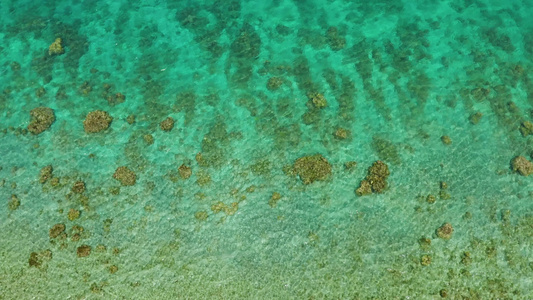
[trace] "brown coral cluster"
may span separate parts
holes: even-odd
[[[329,27],[326,34],[327,41],[333,51],[338,51],[342,49],[346,46],[346,39],[343,37],[339,35],[338,30],[336,27]]]
[[[527,176],[533,173],[533,163],[526,158],[522,156],[517,156],[511,160],[511,167],[513,171],[518,173],[523,176]]]
[[[49,235],[51,239],[56,238],[65,232],[66,227],[64,224],[60,223],[56,224],[49,230]]]
[[[522,136],[526,137],[530,135],[533,135],[533,123],[532,123],[528,121],[525,121],[521,123],[519,130],[522,135]]]
[[[174,128],[174,124],[175,122],[173,118],[172,117],[168,117],[160,123],[160,128],[164,131],[170,131]]]
[[[388,167],[384,162],[377,160],[379,161],[374,162],[372,166],[368,170],[367,175],[364,180],[361,180],[360,187],[356,189],[356,194],[360,196],[369,194],[374,193],[382,193],[387,187],[387,178],[390,174]]]
[[[96,133],[104,130],[108,128],[113,119],[108,113],[104,111],[97,110],[88,113],[83,123],[85,132],[90,133]]]
[[[85,190],[86,189],[85,184],[83,181],[79,180],[75,182],[71,189],[73,193],[82,194]]]
[[[82,257],[86,257],[90,255],[91,253],[92,247],[84,244],[84,245],[79,246],[77,249],[77,256],[81,258]]]
[[[436,233],[439,238],[447,240],[451,238],[454,231],[454,230],[451,224],[449,223],[444,223],[443,225],[436,230]]]
[[[267,83],[267,88],[272,91],[272,90],[276,90],[281,87],[282,83],[283,85],[283,81],[281,78],[277,77],[270,77]]]
[[[351,131],[347,129],[339,127],[339,129],[338,127],[334,133],[334,137],[340,140],[342,140],[346,139],[351,135]]]
[[[327,159],[320,154],[309,156],[305,156],[297,159],[294,164],[293,169],[297,173],[304,184],[309,184],[315,181],[319,180],[319,181],[327,179],[331,173],[332,169]]]
[[[64,53],[64,49],[62,45],[62,39],[60,38],[56,38],[54,42],[49,46],[49,50],[48,52],[50,56],[55,55],[59,55]]]
[[[135,184],[136,182],[136,174],[127,167],[123,166],[117,168],[113,176],[113,178],[117,180],[124,186],[131,186]]]
[[[182,164],[178,169],[179,174],[182,179],[188,179],[192,174],[192,169],[188,166],[184,164]]]
[[[51,108],[45,107],[38,107],[32,110],[31,110],[30,114],[31,118],[30,123],[27,130],[34,134],[39,134],[48,129],[52,125],[55,120],[54,112]]]
[[[42,184],[46,183],[47,181],[53,177],[52,171],[53,173],[53,169],[52,165],[47,165],[40,170],[39,178],[39,182]]]
[[[126,98],[125,95],[119,92],[111,95],[106,95],[105,98],[110,106],[114,106],[121,103],[125,102]]]
[[[312,93],[308,93],[307,96],[309,100],[313,107],[320,109],[325,108],[327,105],[327,101],[322,93],[313,92]]]
[[[123,94],[119,92],[114,92],[113,89],[114,91],[113,85],[112,85],[108,83],[104,83],[103,86],[103,90],[102,97],[107,101],[110,106],[114,106],[122,103],[126,101],[126,96]],[[89,89],[93,89],[89,86],[88,87]]]

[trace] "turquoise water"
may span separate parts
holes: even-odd
[[[514,171],[510,162],[519,155],[525,159],[525,171],[533,157],[533,137],[526,128],[533,118],[533,4],[529,1],[344,1],[338,0],[206,1],[7,1],[0,1],[0,199],[0,299],[441,299],[533,299],[533,178]],[[355,193],[375,161],[385,162],[391,175],[372,179],[385,187],[363,196]],[[103,110],[113,118],[107,129],[94,133],[83,130],[88,112]],[[34,134],[31,111],[39,107],[52,108],[55,119],[41,119],[42,132]],[[124,166],[135,175],[135,183],[118,180],[117,169]],[[452,236],[443,236],[439,228],[448,222],[453,228]],[[175,126],[169,131],[162,130],[161,123],[170,116]],[[49,47],[60,37],[59,53],[54,54]]]

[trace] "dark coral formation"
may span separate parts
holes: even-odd
[[[423,255],[420,260],[421,265],[424,266],[429,266],[431,263],[431,256],[429,255]]]
[[[86,81],[79,87],[78,91],[81,95],[85,96],[89,95],[92,91],[92,87],[90,83]]]
[[[262,175],[266,176],[266,175],[270,174],[271,170],[271,162],[267,159],[263,159],[258,161],[257,162],[250,166],[250,168],[253,174],[258,175]]]
[[[267,88],[270,90],[277,90],[283,84],[283,80],[281,78],[277,77],[270,77],[267,83]]]
[[[526,158],[522,156],[517,156],[511,160],[511,168],[514,172],[518,172],[519,174],[523,176],[527,176],[533,173],[533,163]]]
[[[95,133],[100,132],[107,129],[110,125],[113,119],[106,111],[97,110],[88,113],[83,123],[85,132],[90,133]]]
[[[274,192],[271,197],[268,203],[271,208],[275,208],[277,205],[277,203],[281,198],[282,197],[280,193],[276,192]]]
[[[194,215],[196,219],[200,221],[204,221],[207,220],[208,216],[208,215],[207,211],[197,211]]]
[[[19,207],[21,203],[18,197],[14,194],[12,195],[11,196],[10,201],[8,203],[8,207],[9,209],[14,211],[15,210]]]
[[[123,166],[117,168],[113,176],[113,178],[119,181],[124,186],[131,186],[135,184],[136,182],[136,174],[127,167]]]
[[[49,46],[49,50],[48,53],[50,56],[55,55],[60,55],[64,53],[64,49],[62,45],[62,39],[60,38],[56,38],[54,42]]]
[[[153,135],[149,134],[145,134],[144,136],[143,134],[143,138],[144,142],[148,145],[152,145],[154,143],[154,139]]]
[[[469,116],[469,120],[471,124],[475,125],[479,123],[483,115],[481,112],[477,112]]]
[[[442,136],[441,135],[441,140],[443,144],[448,145],[452,144],[452,141],[450,137],[446,135]]]
[[[386,139],[377,136],[373,136],[371,145],[373,149],[377,154],[380,160],[386,161],[392,163],[393,165],[397,165],[401,164],[401,158],[398,150],[396,145],[392,142]]]
[[[521,123],[519,130],[522,135],[522,136],[526,137],[529,135],[533,135],[533,123],[532,123],[528,121],[525,121]]]
[[[474,99],[478,101],[482,101],[486,99],[489,95],[490,93],[490,89],[482,87],[477,87],[471,90],[470,89],[470,94],[472,97]]]
[[[204,170],[200,170],[197,174],[197,178],[196,183],[200,186],[205,186],[211,183],[211,176]]]
[[[53,169],[52,165],[47,165],[40,170],[39,181],[42,184],[46,183],[47,181],[53,177],[52,171],[53,173]]]
[[[447,240],[451,238],[454,231],[454,230],[451,224],[450,223],[446,223],[444,224],[436,230],[436,233],[439,238]]]
[[[122,103],[126,101],[126,96],[123,94],[119,92],[113,92],[113,88],[112,84],[104,83],[102,97],[107,101],[110,106],[114,106]]]
[[[344,128],[338,127],[334,133],[334,137],[340,140],[348,139],[347,138],[351,136],[351,131]]]
[[[160,123],[160,127],[162,130],[167,132],[172,130],[174,128],[174,124],[175,122],[173,118],[172,117],[168,117]]]
[[[297,173],[304,184],[309,184],[315,181],[319,181],[326,180],[331,174],[332,168],[328,161],[320,154],[309,156],[305,156],[297,159],[294,164],[293,169]]]
[[[326,34],[327,41],[333,51],[338,51],[342,49],[346,46],[346,39],[338,34],[338,29],[335,27],[329,27]]]
[[[59,224],[55,224],[49,231],[49,237],[53,239],[54,238],[56,238],[65,232],[66,227],[64,224],[58,223]]]
[[[374,162],[372,166],[368,169],[367,175],[364,180],[361,181],[360,186],[356,191],[356,194],[360,196],[369,194],[374,193],[382,193],[386,189],[388,185],[386,180],[390,174],[388,167],[384,162],[377,160],[379,161]]]
[[[261,39],[259,35],[251,24],[245,23],[240,30],[230,46],[230,55],[229,59],[236,68],[235,72],[231,79],[233,83],[244,84],[248,82],[253,77],[253,64],[255,59],[259,56],[261,49]]]
[[[355,161],[348,161],[344,163],[344,166],[345,170],[349,171],[353,171],[357,166],[357,162]]]
[[[372,193],[372,187],[369,181],[365,179],[361,181],[359,188],[356,189],[356,194],[359,196],[367,195]]]
[[[30,267],[34,267],[39,268],[44,264],[45,266],[47,262],[52,259],[52,253],[49,249],[38,252],[34,252],[30,253],[30,257],[28,261]]]
[[[315,92],[311,93],[308,93],[307,96],[312,107],[320,109],[325,108],[327,105],[327,101],[324,96],[323,94]]]
[[[79,218],[81,214],[81,211],[79,210],[74,209],[70,209],[67,215],[67,218],[71,221],[73,221]]]
[[[119,92],[112,95],[110,95],[106,97],[106,99],[111,107],[121,103],[125,102],[126,98],[125,95]]]
[[[135,123],[135,119],[136,119],[135,115],[130,115],[126,118],[126,122],[131,125]]]
[[[90,255],[92,247],[88,245],[82,245],[77,248],[77,256],[80,257],[86,257]]]
[[[39,87],[36,91],[35,93],[36,97],[41,98],[46,94],[46,89],[45,91],[44,87]]]
[[[182,179],[187,179],[192,175],[192,171],[190,167],[189,167],[184,164],[182,164],[178,169],[179,174]]]
[[[71,190],[73,190],[71,191],[78,194],[82,194],[85,190],[85,183],[82,181],[79,180],[75,182]]]
[[[118,267],[115,265],[111,265],[109,268],[109,272],[112,274],[116,273],[118,271]]]
[[[229,205],[227,205],[221,201],[219,201],[214,204],[211,207],[212,212],[216,214],[222,211],[223,212],[228,216],[233,215],[238,211],[238,207],[239,203],[237,202],[233,202]]]
[[[45,107],[38,107],[30,111],[31,118],[30,123],[27,130],[34,134],[39,134],[48,129],[52,125],[55,120],[54,112],[51,108]]]

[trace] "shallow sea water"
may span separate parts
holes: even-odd
[[[0,9],[0,299],[533,299],[533,175],[524,176],[513,170],[511,161],[518,156],[533,161],[533,128],[528,127],[533,118],[533,4],[529,1],[343,1],[339,0],[203,1],[1,1]],[[378,176],[374,192],[360,196],[355,193],[376,160],[386,164],[391,176]],[[113,118],[108,128],[96,133],[85,132],[84,121],[90,111],[105,111]],[[32,109],[50,107],[56,120],[40,134],[32,133]],[[133,186],[113,178],[118,167],[126,167],[136,176]],[[439,228],[448,222],[454,228],[449,240],[438,236]],[[48,48],[60,37],[62,53],[54,54]],[[175,126],[167,132],[161,125],[170,116]],[[307,183],[302,164],[315,179]]]

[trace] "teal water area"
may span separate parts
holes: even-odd
[[[0,13],[0,299],[533,299],[533,174],[533,96],[533,6],[530,0],[372,1],[317,0],[217,1],[1,1]]]

